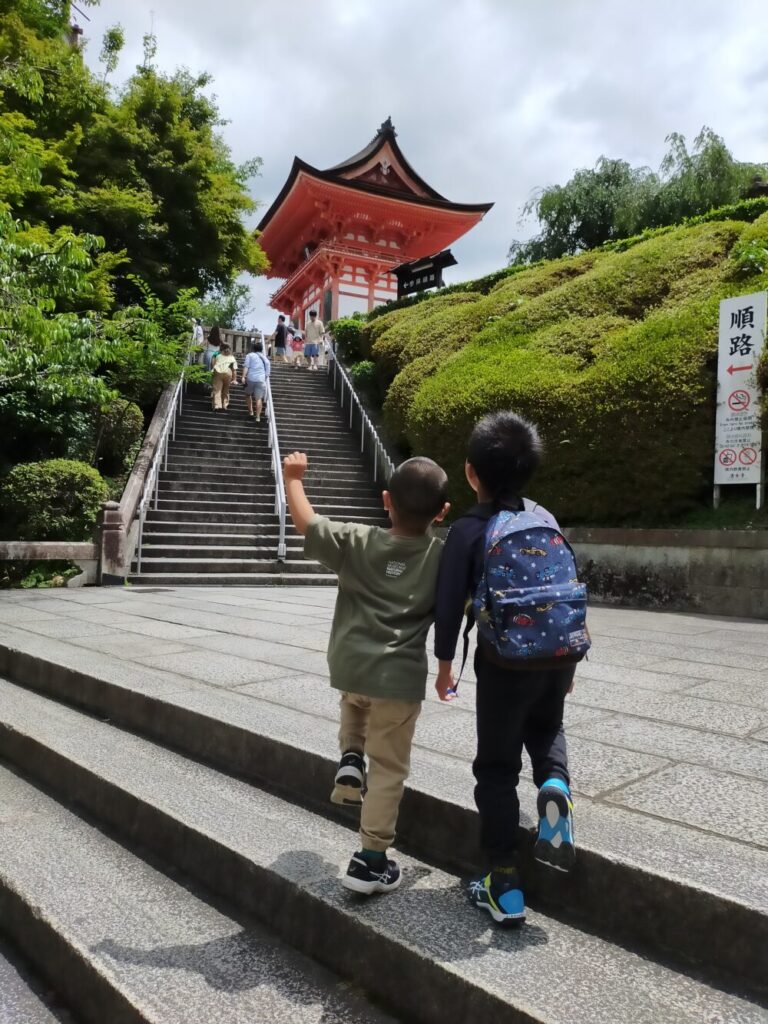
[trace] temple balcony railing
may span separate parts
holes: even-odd
[[[299,282],[306,276],[308,271],[321,266],[321,260],[330,257],[339,257],[370,262],[386,262],[389,268],[393,268],[402,262],[402,253],[396,253],[372,246],[365,248],[337,243],[328,243],[324,242],[290,275],[277,291],[270,296],[270,305],[287,297]]]

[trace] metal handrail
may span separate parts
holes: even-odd
[[[138,508],[139,526],[137,549],[137,575],[141,572],[143,537],[147,507],[151,501],[156,510],[158,506],[159,480],[161,463],[167,470],[168,450],[169,440],[175,440],[177,418],[182,412],[185,377],[183,373],[177,382],[166,420],[147,474]]]
[[[266,376],[266,414],[268,418],[269,440],[269,446],[271,450],[271,471],[275,480],[275,513],[279,518],[279,533],[277,561],[285,561],[287,556],[286,535],[286,522],[287,506],[275,411],[273,403],[270,378]]]
[[[371,443],[373,459],[373,480],[377,482],[380,465],[385,471],[386,479],[394,472],[395,466],[362,404],[346,372],[339,362],[335,350],[332,357],[333,373],[332,384],[335,392],[339,381],[340,408],[344,408],[345,388],[349,396],[349,429],[353,429],[355,407],[360,412],[360,428],[361,432],[360,451],[365,452],[366,437]],[[330,365],[327,372],[331,373]]]

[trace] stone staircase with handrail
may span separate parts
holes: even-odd
[[[303,559],[303,542],[288,521],[286,532],[286,558],[278,559],[279,527],[266,417],[258,424],[247,416],[242,387],[232,387],[229,411],[213,413],[208,395],[188,390],[164,467],[160,468],[156,502],[150,504],[144,524],[140,566],[135,562],[131,583],[159,585],[249,584],[266,585],[332,584],[336,579],[320,565]],[[305,489],[318,512],[336,520],[386,525],[378,486],[374,484],[370,457],[361,451],[360,434],[350,432],[348,405],[340,407],[325,370],[318,372],[277,364],[272,367],[271,388],[280,449],[284,455],[296,449],[308,452],[310,463]]]

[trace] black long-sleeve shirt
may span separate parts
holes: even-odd
[[[435,610],[435,630],[434,653],[438,660],[452,661],[455,655],[457,643],[468,601],[474,593],[482,575],[484,558],[483,543],[488,520],[500,509],[491,503],[478,503],[452,525],[444,546],[438,577]],[[521,499],[517,505],[509,504],[503,507],[514,511],[533,510],[555,528],[559,529],[557,522],[547,510],[526,499]]]

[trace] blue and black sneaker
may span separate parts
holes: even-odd
[[[562,779],[554,777],[547,780],[540,789],[537,800],[537,807],[540,818],[538,834],[534,847],[534,855],[535,859],[565,873],[571,869],[575,860],[575,849],[573,833],[573,804],[569,787]]]
[[[491,872],[485,876],[472,880],[469,884],[468,894],[470,901],[474,906],[486,910],[498,924],[506,926],[521,925],[525,920],[525,903],[517,872],[513,870],[508,872]]]
[[[376,892],[389,892],[398,888],[402,880],[402,876],[399,866],[395,860],[387,858],[385,854],[375,860],[366,857],[362,851],[352,857],[342,881],[344,887],[354,892],[364,895],[370,895]]]

